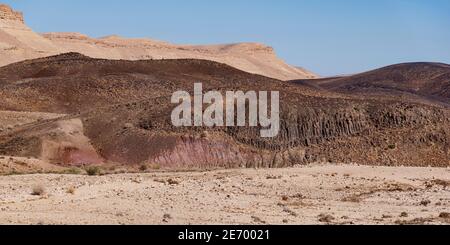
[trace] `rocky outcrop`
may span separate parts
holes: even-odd
[[[88,138],[84,135],[82,122],[78,119],[64,119],[60,120],[50,120],[46,123],[39,122],[33,125],[31,130],[24,124],[25,131],[22,135],[20,127],[9,133],[10,136],[1,138],[0,143],[0,155],[18,155],[26,157],[38,158],[46,162],[53,164],[71,166],[75,165],[80,166],[87,163],[92,164],[99,164],[105,162],[97,153],[90,143]],[[20,137],[13,137],[19,133]]]
[[[34,32],[26,25],[25,25],[22,13],[14,11],[8,5],[0,5],[0,66],[24,60],[29,59],[56,54],[60,52],[60,49],[49,40]]]
[[[183,136],[177,138],[176,142],[173,148],[166,149],[157,155],[150,158],[145,163],[171,169],[206,169],[229,168],[275,168],[292,166],[306,162],[306,153],[304,149],[300,148],[291,148],[280,151],[265,151],[255,150],[254,148],[236,145],[231,138],[219,136],[217,137],[200,137]]]
[[[258,137],[260,128],[245,128],[239,127],[227,129],[227,133],[241,142],[252,145],[254,147],[269,150],[283,150],[291,147],[304,146],[308,146],[338,137],[342,137],[354,135],[368,129],[371,125],[368,114],[353,108],[325,108],[305,108],[301,110],[289,109],[285,109],[282,114],[280,131],[279,136],[273,139],[266,139]]]
[[[10,7],[9,6],[4,4],[0,4],[0,20],[3,21],[14,21],[24,23],[23,13],[15,11]]]
[[[41,152],[49,152],[47,159],[53,163],[78,164],[82,161],[96,161],[103,158],[108,163],[117,163],[132,167],[138,167],[144,164],[173,169],[251,167],[283,167],[317,162],[358,163],[373,165],[450,166],[450,111],[439,104],[432,105],[415,102],[403,101],[402,97],[378,98],[333,93],[300,85],[295,85],[264,77],[250,74],[220,63],[202,60],[169,60],[125,61],[94,59],[78,54],[73,53],[21,62],[0,68],[1,98],[0,109],[37,111],[70,114],[77,129],[61,132],[61,128],[68,127],[68,119],[29,125],[13,133],[0,134],[0,153],[6,155],[42,158]],[[277,138],[260,138],[260,128],[254,127],[177,128],[171,125],[170,115],[175,105],[170,102],[172,93],[179,90],[192,91],[194,82],[203,81],[204,91],[218,90],[222,92],[233,90],[254,91],[280,91],[281,129]],[[90,148],[81,148],[85,144]]]
[[[450,120],[445,112],[433,107],[414,107],[399,103],[399,104],[371,106],[358,106],[354,108],[330,109],[320,108],[297,111],[290,111],[284,114],[282,128],[278,138],[265,140],[259,137],[259,129],[244,127],[228,128],[224,131],[227,136],[212,132],[208,133],[209,129],[205,128],[203,133],[196,133],[197,137],[180,136],[173,147],[168,148],[149,161],[170,168],[199,168],[203,166],[209,168],[236,167],[284,167],[319,162],[358,163],[363,162],[367,164],[396,166],[400,165],[421,166],[435,166],[444,167],[450,165]]]

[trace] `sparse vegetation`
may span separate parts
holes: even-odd
[[[161,173],[112,175],[107,177],[67,176],[56,173],[52,174],[0,177],[5,186],[2,190],[4,202],[14,209],[0,212],[0,218],[5,220],[12,214],[19,214],[24,200],[30,203],[30,212],[25,216],[20,215],[18,221],[32,223],[40,220],[34,215],[44,211],[51,212],[60,208],[62,204],[75,203],[68,212],[82,212],[86,210],[108,220],[112,214],[118,223],[131,224],[147,222],[164,223],[168,224],[192,221],[182,214],[189,208],[197,204],[204,208],[197,211],[210,217],[204,224],[222,221],[259,224],[314,224],[394,224],[445,224],[450,222],[450,214],[446,213],[446,192],[437,185],[431,189],[425,189],[422,183],[433,178],[446,178],[441,169],[426,170],[424,176],[416,174],[401,179],[387,180],[394,173],[399,173],[403,168],[384,168],[356,167],[355,166],[317,166],[292,169],[265,169],[256,171],[250,170],[217,170],[210,172],[165,172]],[[334,185],[323,185],[323,190],[317,191],[318,186],[326,179],[320,179],[312,175],[324,176],[323,172],[330,174],[330,170],[348,170],[353,169],[359,174],[350,181],[345,181],[342,172],[337,176],[340,186],[350,185],[351,189],[346,189],[342,192],[335,192]],[[71,215],[64,215],[60,222],[87,222],[94,225],[98,220],[84,215],[81,220]],[[260,203],[270,204],[262,210],[255,210],[253,205],[241,205],[243,199],[251,201],[254,196]],[[408,185],[399,182],[407,178],[414,181],[416,185],[422,187],[421,191],[410,190]],[[342,197],[362,197],[362,203],[342,203]],[[152,215],[134,216],[129,210],[144,210]],[[283,181],[265,179],[268,174],[283,176]],[[100,205],[112,205],[111,212],[104,212]],[[427,210],[419,204],[424,200],[430,200]],[[154,207],[164,205],[165,201],[171,206],[155,211]],[[100,165],[101,171],[109,171],[109,165]],[[253,177],[253,182],[245,187],[248,177]],[[375,174],[381,177],[376,181],[369,181]],[[409,206],[399,205],[398,197]],[[433,205],[439,202],[443,203],[439,208]],[[236,210],[245,215],[235,216]],[[54,222],[50,219],[45,219],[46,224]],[[359,209],[360,213],[354,215],[354,209]],[[365,208],[366,203],[375,208]],[[294,173],[305,178],[294,177]],[[37,184],[36,188],[32,192],[32,187]],[[198,222],[203,222],[201,215]],[[398,187],[404,191],[397,191]]]
[[[393,218],[391,215],[383,214],[382,219],[389,219]]]
[[[77,175],[79,175],[83,173],[82,169],[76,167],[72,167],[72,168],[67,169],[62,172],[62,174]]]
[[[434,220],[427,218],[414,218],[416,219],[408,220],[399,220],[395,221],[395,224],[400,225],[423,225],[427,223],[427,222],[431,222]]]
[[[35,196],[42,196],[44,195],[46,191],[44,186],[42,185],[36,185],[32,187],[32,192],[31,194]]]
[[[160,179],[154,179],[155,182],[159,183],[166,184],[166,180]]]
[[[172,217],[170,214],[164,214],[163,217],[163,222],[168,223],[169,221],[170,219],[171,221]]]
[[[74,186],[70,186],[67,190],[66,192],[69,194],[70,194],[74,195],[76,191],[76,188]]]
[[[283,212],[284,212],[290,215],[290,216],[297,217],[298,215],[297,213],[285,206],[283,208]]]
[[[327,214],[320,214],[318,217],[319,222],[326,223],[330,223],[336,219],[331,215]]]
[[[255,223],[262,224],[266,224],[266,222],[260,218],[256,216],[253,216],[251,217]]]
[[[90,176],[97,176],[102,174],[102,171],[100,167],[96,166],[90,166],[85,168],[86,173]]]
[[[426,183],[427,188],[431,188],[435,186],[436,185],[443,187],[445,190],[449,185],[450,187],[450,181],[443,180],[439,179],[437,179],[427,182]]]
[[[173,179],[168,179],[167,182],[169,185],[179,185],[180,183],[180,181]]]
[[[423,202],[422,200],[420,204],[423,206],[427,206],[432,203],[431,202],[430,200],[423,200]]]
[[[277,176],[270,175],[266,176],[266,179],[271,180],[275,180],[282,179],[282,176]]]
[[[359,195],[351,195],[351,196],[343,198],[342,201],[345,202],[359,203],[363,200],[362,199]]]

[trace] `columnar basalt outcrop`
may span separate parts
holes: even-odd
[[[287,104],[281,116],[281,125],[279,135],[275,138],[264,138],[258,137],[259,128],[230,128],[226,131],[238,140],[244,143],[249,144],[255,147],[270,150],[283,150],[291,147],[304,146],[308,146],[338,137],[342,137],[354,135],[368,129],[371,125],[368,114],[353,108],[325,108],[321,107],[311,108],[304,108],[300,110],[290,109]]]
[[[314,89],[244,72],[223,64],[202,60],[171,60],[121,61],[90,58],[80,54],[72,53],[22,62],[0,68],[0,95],[3,99],[0,103],[1,110],[31,111],[67,114],[76,123],[78,130],[54,130],[55,125],[68,129],[67,118],[49,122],[40,122],[24,125],[0,135],[0,154],[48,159],[54,164],[78,164],[82,161],[117,163],[132,167],[145,164],[165,168],[283,167],[317,162],[358,163],[375,165],[450,166],[450,113],[449,108],[438,104],[404,101],[402,97],[377,97],[348,95]],[[280,91],[281,127],[279,135],[274,138],[261,138],[259,127],[174,127],[171,123],[170,116],[175,105],[170,100],[173,91],[191,91],[195,82],[203,81],[204,91]],[[89,145],[88,149],[81,148],[82,144]]]

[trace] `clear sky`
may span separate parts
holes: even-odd
[[[363,71],[395,63],[414,61],[429,61],[450,63],[450,0],[444,0],[57,0],[0,0],[25,13],[26,23],[38,32],[62,31],[79,32],[95,37],[113,34],[129,37],[148,37],[180,44],[203,44],[245,42],[259,42],[267,44],[275,48],[279,56],[291,64],[304,67],[322,75],[349,74]]]

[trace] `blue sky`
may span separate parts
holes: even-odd
[[[330,75],[355,73],[395,63],[414,61],[430,61],[450,63],[450,0],[222,0],[38,0],[0,0],[25,13],[26,23],[38,32],[63,31],[80,32],[96,37],[114,34],[129,37],[147,37],[182,44],[200,44],[246,42],[262,42],[275,48],[279,56],[291,64],[305,67],[324,76]]]

